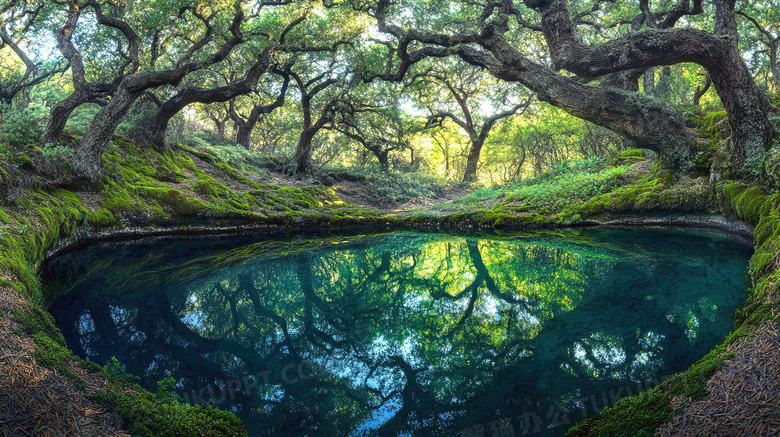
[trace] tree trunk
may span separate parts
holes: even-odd
[[[124,87],[120,87],[108,104],[96,114],[75,154],[77,170],[80,175],[93,182],[100,176],[101,168],[101,160],[105,147],[111,140],[115,131],[133,104],[143,92],[132,92]]]
[[[313,139],[317,131],[313,129],[304,129],[299,138],[293,163],[295,168],[294,170],[295,174],[311,174],[313,169],[311,161],[311,155]]]
[[[707,74],[705,78],[705,83],[703,87],[697,87],[697,88],[694,94],[693,100],[693,104],[699,106],[701,97],[708,91],[711,85],[711,80],[709,75]]]
[[[462,180],[464,182],[476,182],[478,162],[480,158],[481,150],[484,144],[484,138],[471,141],[471,145],[467,160],[465,171]]]
[[[237,129],[235,142],[244,148],[250,151],[251,145],[251,134],[254,127],[254,123],[250,126],[249,122],[245,122],[240,125],[238,129]]]
[[[770,50],[769,58],[770,62],[770,69],[773,75],[775,86],[776,91],[780,90],[780,68],[778,68],[778,46],[780,46],[780,39],[775,39],[769,44]]]
[[[55,104],[50,111],[50,116],[39,142],[41,145],[52,144],[58,144],[63,131],[72,112],[79,106],[89,101],[87,93],[73,91],[73,93],[63,100]]]
[[[706,69],[728,113],[733,132],[731,144],[732,148],[732,163],[739,169],[756,170],[763,162],[765,148],[773,135],[773,129],[767,118],[768,105],[763,95],[756,85],[739,52],[737,27],[735,17],[734,0],[715,0],[715,25],[713,33],[701,30],[684,28],[659,30],[651,29],[624,35],[603,44],[587,46],[576,41],[573,35],[573,26],[565,0],[525,0],[526,4],[538,7],[542,15],[542,25],[549,50],[555,65],[587,79],[625,70],[688,62],[697,63]],[[648,125],[652,123],[653,118],[638,113],[640,124]],[[654,141],[643,134],[638,146]],[[673,163],[679,160],[679,156],[666,160]],[[640,102],[636,109],[646,107],[645,102]],[[661,122],[662,127],[672,127],[666,122]],[[608,125],[600,125],[615,130]]]
[[[693,142],[693,134],[685,126],[681,116],[665,104],[642,94],[626,92],[622,90],[585,85],[575,78],[557,75],[548,69],[525,58],[500,35],[494,35],[484,43],[499,63],[465,48],[459,54],[467,61],[488,68],[494,76],[505,80],[519,82],[538,94],[539,99],[564,110],[574,116],[606,128],[625,136],[638,147],[658,152],[663,166],[675,171],[686,171],[691,165],[691,146]]]
[[[239,95],[246,94],[251,91],[251,83],[245,81],[240,83],[213,89],[184,89],[165,102],[156,113],[151,126],[150,139],[153,145],[162,150],[166,149],[165,142],[165,135],[169,121],[174,116],[187,106],[195,102],[208,104],[227,101]]]
[[[296,149],[293,163],[294,167],[293,174],[308,174],[312,172],[311,157],[310,159],[313,138],[317,131],[312,128],[311,97],[306,93],[301,81],[295,76],[299,84],[299,89],[302,94],[301,100],[303,116],[303,126]]]
[[[385,150],[382,150],[378,147],[374,148],[367,149],[372,152],[372,153],[377,159],[380,165],[383,172],[387,172],[389,169],[389,151]]]

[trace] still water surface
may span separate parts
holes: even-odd
[[[244,420],[251,435],[560,435],[576,421],[689,366],[725,336],[733,322],[733,314],[746,296],[745,272],[751,248],[712,234],[664,230],[583,229],[562,231],[473,236],[413,233],[258,241],[257,237],[177,238],[99,245],[68,254],[50,262],[44,277],[53,302],[50,309],[71,348],[76,354],[103,365],[114,356],[152,392],[169,372],[176,381],[176,392],[183,403],[206,403],[234,412]]]

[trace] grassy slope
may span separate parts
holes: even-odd
[[[135,227],[175,229],[199,226],[308,227],[329,227],[356,224],[379,225],[392,224],[419,227],[517,227],[564,226],[592,223],[603,218],[638,213],[656,213],[664,211],[716,212],[738,218],[756,226],[755,253],[749,270],[754,283],[743,311],[738,316],[738,331],[685,373],[640,396],[626,399],[599,415],[583,420],[570,435],[634,435],[648,432],[667,419],[671,411],[669,400],[673,395],[702,396],[706,379],[721,365],[724,346],[749,331],[756,322],[768,318],[771,308],[777,307],[777,297],[768,284],[778,282],[776,251],[780,240],[780,194],[766,194],[763,189],[730,182],[712,184],[699,180],[681,184],[648,176],[595,197],[584,203],[530,208],[515,196],[502,196],[486,207],[467,205],[450,212],[384,215],[343,204],[331,191],[322,187],[291,188],[261,183],[256,173],[236,169],[207,154],[191,150],[161,154],[116,141],[103,159],[108,177],[86,191],[29,189],[5,202],[0,212],[0,289],[14,288],[28,303],[28,310],[12,315],[26,326],[37,345],[36,359],[48,366],[66,372],[72,357],[51,319],[38,305],[43,301],[37,278],[37,269],[47,251],[64,242],[90,234],[117,232]],[[126,391],[122,382],[107,374],[112,386],[95,397],[119,415],[130,432],[151,435],[188,435],[194,428],[204,435],[242,435],[243,429],[229,413],[175,404],[144,392]],[[103,372],[98,365],[83,363],[90,372]]]

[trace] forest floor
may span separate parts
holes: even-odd
[[[113,436],[124,435],[112,417],[89,399],[89,394],[104,387],[105,381],[71,362],[66,365],[83,381],[77,382],[61,373],[40,365],[35,355],[36,343],[17,320],[17,312],[30,306],[16,290],[3,284],[0,288],[0,436],[41,436],[80,435]],[[656,436],[697,436],[780,435],[780,410],[777,406],[780,401],[780,335],[775,320],[767,321],[749,337],[730,345],[729,350],[735,356],[706,383],[710,394],[699,400],[674,398],[672,408],[680,411],[675,420],[658,428]],[[472,192],[471,188],[463,186],[451,189],[436,196],[403,203],[376,202],[369,189],[359,182],[340,182],[330,187],[343,202],[382,213],[399,214],[421,210],[433,212]],[[268,173],[254,181],[282,186],[302,187],[312,183],[289,178],[279,173]],[[79,193],[87,209],[100,209],[101,193]],[[222,183],[237,189],[243,188],[228,179],[212,175]],[[639,170],[646,172],[646,164]],[[207,170],[208,165],[198,164]]]
[[[83,382],[78,384],[61,373],[41,365],[35,357],[36,343],[11,313],[25,309],[27,305],[23,298],[12,287],[0,287],[0,437],[51,436],[129,436],[115,428],[113,416],[87,398],[90,393],[105,388],[106,381],[76,365],[68,366]]]
[[[719,371],[707,382],[706,387],[709,394],[698,400],[689,400],[680,395],[672,399],[672,408],[676,410],[681,407],[680,413],[670,422],[656,429],[656,436],[673,436],[677,437],[700,436],[780,436],[780,351],[780,332],[776,323],[778,315],[774,320],[764,322],[759,329],[743,341],[737,342],[729,346],[728,352],[734,353],[734,358],[726,361],[725,367]]]

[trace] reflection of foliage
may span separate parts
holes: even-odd
[[[436,425],[458,430],[478,419],[474,416],[562,403],[573,408],[579,393],[595,393],[628,381],[649,378],[686,364],[687,350],[703,351],[715,340],[731,313],[727,306],[713,306],[714,292],[727,295],[714,301],[739,304],[738,286],[747,254],[705,237],[687,236],[685,240],[659,239],[655,233],[604,231],[510,235],[486,238],[396,233],[384,235],[286,241],[205,240],[120,246],[124,256],[108,257],[110,247],[94,249],[94,259],[113,262],[52,307],[74,351],[100,362],[115,354],[147,386],[153,387],[169,370],[184,393],[269,370],[269,383],[250,392],[239,389],[228,403],[252,428],[291,434],[339,434],[358,428],[370,415],[385,412],[381,433],[422,432]],[[316,379],[285,385],[278,375],[306,359],[319,364]],[[711,289],[701,298],[694,277]],[[77,271],[94,271],[76,256]],[[59,269],[72,269],[64,258]]]

